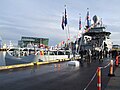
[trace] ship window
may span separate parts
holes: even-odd
[[[108,39],[110,39],[109,35],[107,38]]]

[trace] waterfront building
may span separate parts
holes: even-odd
[[[21,37],[21,40],[18,41],[18,46],[23,47],[27,47],[33,45],[31,46],[35,46],[40,47],[41,45],[48,46],[49,40],[48,38],[44,38],[32,37]]]

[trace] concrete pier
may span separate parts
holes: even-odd
[[[34,65],[30,67],[21,68],[11,69],[13,68],[3,71],[0,72],[0,86],[1,90],[28,90],[26,89],[31,90],[84,90],[84,89],[87,85],[93,76],[96,72],[98,66],[104,66],[108,64],[109,63],[109,59],[106,59],[102,62],[97,61],[99,60],[93,61],[90,63],[86,62],[80,63],[80,65],[79,67],[69,66],[66,64],[69,62],[62,62],[54,63],[43,65]],[[109,82],[110,77],[107,76],[108,72],[109,69],[107,68],[102,71],[102,81],[105,81],[103,82],[102,83],[102,90],[104,90],[107,86],[108,80]],[[89,90],[97,90],[97,79],[95,76],[95,78],[88,88],[86,89]]]

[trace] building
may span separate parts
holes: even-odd
[[[48,46],[49,39],[48,38],[44,38],[30,37],[21,37],[21,40],[18,41],[18,46],[23,47],[27,47],[31,45],[34,46],[38,46],[39,48],[41,44],[47,46]]]

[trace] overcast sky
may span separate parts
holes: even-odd
[[[75,36],[78,32],[78,25],[79,13],[81,13],[82,21],[83,24],[85,21],[86,14],[87,10],[85,9],[89,8],[91,18],[95,15],[96,15],[103,19],[103,23],[107,26],[107,31],[110,31],[111,33],[111,39],[114,45],[115,44],[120,44],[120,0],[0,0],[0,36],[2,37],[3,41],[7,43],[10,41],[17,44],[17,41],[20,40],[21,36],[30,36],[44,38],[49,38],[49,45],[55,45],[60,42],[64,40],[66,38],[65,34],[65,30],[62,30],[61,27],[61,22],[62,12],[64,11],[64,7],[65,3],[67,5],[67,9],[68,21],[71,37]]]

